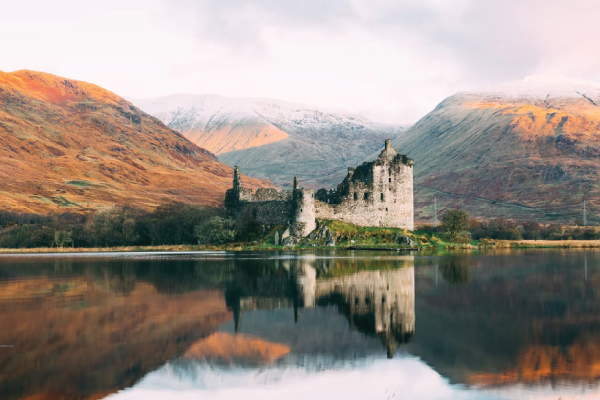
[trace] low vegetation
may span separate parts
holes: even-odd
[[[64,249],[157,250],[225,249],[230,250],[258,249],[307,248],[324,247],[345,248],[353,246],[380,249],[398,248],[463,249],[482,247],[600,247],[600,230],[593,227],[551,225],[542,225],[534,221],[519,222],[502,219],[496,219],[484,222],[472,219],[465,210],[450,210],[444,215],[440,227],[422,226],[413,231],[394,228],[356,226],[342,221],[318,220],[318,229],[308,237],[283,245],[275,239],[282,236],[287,226],[266,226],[258,224],[251,213],[243,213],[235,219],[225,213],[225,209],[199,206],[175,202],[162,204],[151,212],[129,207],[114,207],[86,215],[67,213],[52,215],[43,215],[7,212],[0,212],[0,248],[13,249],[59,250]]]
[[[5,212],[0,213],[0,248],[41,248],[45,247],[58,248],[68,247],[79,248],[100,248],[124,246],[148,246],[217,244],[233,241],[236,237],[243,238],[247,235],[247,227],[241,222],[237,224],[231,219],[225,216],[222,209],[173,202],[161,205],[151,212],[128,207],[116,207],[86,215],[67,213],[48,216],[32,214]]]

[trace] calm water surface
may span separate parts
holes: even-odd
[[[136,253],[0,256],[0,399],[91,399],[140,400],[145,399],[464,399],[600,399],[600,252],[568,250],[530,250],[404,256],[388,253],[329,251],[313,252],[235,253],[215,252],[187,253]]]

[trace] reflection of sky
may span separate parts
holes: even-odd
[[[135,386],[110,396],[110,400],[200,399],[231,400],[247,399],[251,400],[288,399],[388,399],[393,400],[414,399],[433,400],[452,399],[463,400],[526,399],[547,400],[560,398],[597,399],[600,395],[597,390],[571,387],[555,388],[548,386],[529,388],[517,385],[499,390],[479,390],[451,384],[431,368],[417,358],[406,356],[391,360],[382,358],[366,363],[323,372],[313,372],[300,367],[272,367],[252,369],[236,368],[216,368],[205,363],[190,363],[185,365],[170,363],[148,375]]]

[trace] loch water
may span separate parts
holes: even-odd
[[[530,399],[600,399],[600,252],[593,250],[535,249],[403,254],[361,251],[132,253],[97,253],[0,255],[0,399],[112,399],[116,400],[179,399]]]

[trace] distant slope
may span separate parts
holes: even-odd
[[[574,220],[582,214],[577,205],[585,199],[595,215],[600,211],[600,189],[598,185],[600,170],[600,86],[586,83],[554,82],[536,78],[530,78],[520,82],[483,91],[460,93],[446,99],[393,143],[397,149],[415,159],[416,210],[419,220],[431,219],[434,195],[447,207],[460,205],[482,217],[504,216],[508,217]]]
[[[285,139],[289,135],[274,126],[254,111],[256,100],[241,98],[229,98],[213,95],[196,95],[182,94],[150,99],[129,99],[145,111],[158,118],[171,128],[181,133],[194,143],[218,155],[227,152],[259,146]]]
[[[124,204],[150,208],[165,200],[176,200],[214,205],[221,204],[226,189],[231,186],[232,169],[218,162],[213,154],[191,143],[179,134],[118,96],[95,85],[32,71],[18,71],[11,73],[0,72],[0,209],[17,211],[46,212],[68,208],[75,211],[90,208],[104,207],[115,204]],[[258,181],[246,179],[251,187],[262,183]]]
[[[294,176],[299,176],[305,187],[334,186],[344,177],[346,167],[353,166],[381,146],[386,138],[395,138],[406,130],[406,126],[377,124],[359,116],[323,112],[314,108],[265,99],[230,98],[212,95],[174,95],[157,99],[141,100],[131,99],[134,103],[147,112],[155,116],[196,143],[216,153],[221,161],[231,166],[239,165],[244,173],[254,177],[269,179],[279,186],[290,186]]]

